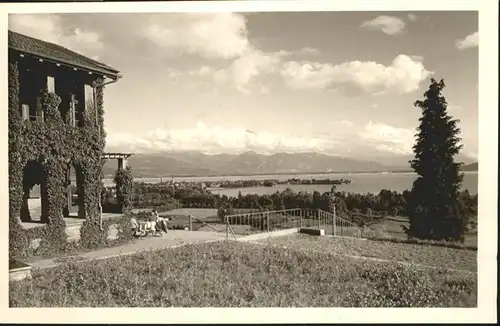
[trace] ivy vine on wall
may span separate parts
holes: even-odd
[[[114,180],[116,187],[116,192],[117,202],[121,209],[122,213],[128,214],[131,213],[133,197],[133,178],[132,173],[130,167],[127,166],[125,169],[118,169],[115,175]]]
[[[40,246],[47,247],[49,251],[65,250],[66,244],[65,224],[63,214],[67,199],[66,188],[69,165],[77,166],[83,182],[83,205],[88,223],[95,223],[100,215],[99,200],[101,193],[101,178],[103,163],[101,159],[105,143],[105,131],[98,126],[103,126],[103,86],[97,86],[94,108],[84,111],[82,125],[76,128],[66,123],[59,110],[61,100],[59,96],[44,89],[41,90],[40,103],[41,109],[44,113],[44,121],[23,121],[19,109],[19,92],[20,86],[18,64],[14,62],[9,64],[9,127],[8,131],[9,165],[9,256],[25,256],[29,250],[31,240],[37,238],[42,240]],[[48,223],[44,226],[26,230],[21,227],[21,209],[27,192],[32,187],[34,182],[40,182],[42,194],[42,218]],[[41,180],[30,181],[29,177],[23,178],[25,168],[28,163],[34,163],[41,167],[40,172],[43,176],[38,175]],[[104,232],[99,229],[82,227],[81,237],[86,238],[85,232]],[[96,81],[97,85],[101,84],[101,79]]]

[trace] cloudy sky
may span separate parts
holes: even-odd
[[[107,149],[140,152],[163,150],[201,150],[208,153],[234,153],[251,150],[263,153],[316,151],[353,157],[374,157],[410,153],[420,112],[413,104],[415,100],[421,99],[431,77],[445,79],[450,114],[460,119],[465,154],[473,158],[477,156],[478,82],[478,16],[473,12],[326,12],[269,13],[214,13],[200,14],[178,13],[150,14],[64,14],[10,15],[9,29],[59,44],[118,68],[125,77],[105,90]]]

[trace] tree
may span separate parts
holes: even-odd
[[[227,212],[226,207],[222,206],[218,208],[217,214],[220,221],[220,222],[225,223],[225,217]]]
[[[347,213],[348,211],[347,206],[345,201],[341,196],[337,196],[335,200],[335,203],[336,211],[338,214]]]
[[[454,163],[454,156],[458,154],[461,148],[459,134],[460,130],[457,126],[459,120],[451,118],[447,112],[447,103],[445,98],[442,94],[445,84],[443,80],[438,82],[432,78],[430,87],[424,94],[424,101],[415,101],[414,105],[422,109],[422,115],[416,136],[416,142],[413,147],[415,158],[410,162],[411,166],[418,175],[413,185],[408,202],[408,215],[411,226],[405,230],[408,236],[422,239],[447,240],[463,240],[463,235],[466,229],[467,217],[459,200],[459,190],[461,186],[463,175],[460,171],[461,163]]]

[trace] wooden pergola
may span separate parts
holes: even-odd
[[[127,168],[127,159],[133,155],[135,154],[131,153],[103,153],[101,157],[104,160],[116,159],[118,163],[118,170]]]

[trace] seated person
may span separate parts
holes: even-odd
[[[155,221],[157,220],[159,216],[157,211],[155,208],[153,211],[152,209],[151,215],[149,219],[149,221],[153,222],[157,222]]]

